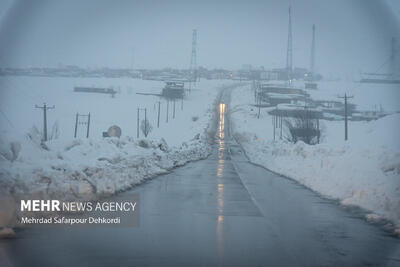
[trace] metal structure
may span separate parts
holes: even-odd
[[[342,97],[338,97],[344,99],[344,109],[345,125],[345,141],[349,140],[348,139],[348,113],[347,100],[351,98],[353,98],[353,96],[347,96],[347,94],[346,94]]]
[[[77,113],[76,116],[75,124],[74,137],[75,139],[77,136],[78,126],[81,125],[86,125],[86,138],[89,138],[90,120],[90,113],[84,115]],[[81,118],[85,118],[86,120],[87,121],[83,121],[79,119]]]
[[[313,79],[315,70],[315,24],[313,24],[312,29],[312,39],[311,50],[311,54],[310,67],[311,79]]]
[[[292,47],[292,26],[291,11],[291,7],[289,7],[289,19],[288,32],[287,51],[286,67],[287,75],[287,79],[291,84],[293,68]]]
[[[196,60],[197,54],[197,31],[198,30],[194,29],[192,35],[192,46],[191,57],[189,74],[190,78],[189,76],[190,83],[189,84],[189,89],[191,89],[192,83],[192,82],[196,83],[197,79],[197,58]]]
[[[48,107],[45,102],[42,106],[35,105],[35,108],[38,108],[43,110],[43,141],[46,142],[47,140],[47,110],[52,109],[56,108],[55,107],[54,104],[52,107]]]

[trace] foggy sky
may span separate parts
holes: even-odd
[[[3,5],[3,10],[10,6],[2,17],[0,28],[0,66],[56,66],[60,63],[91,67],[109,66],[118,67],[155,68],[167,67],[188,68],[190,61],[192,29],[198,29],[198,65],[208,67],[240,68],[244,63],[268,68],[285,66],[288,22],[288,5],[292,5],[293,35],[293,66],[309,68],[310,63],[311,31],[312,24],[316,23],[316,69],[324,74],[366,71],[375,71],[386,61],[389,55],[391,36],[397,36],[400,42],[399,22],[395,15],[398,11],[393,1],[355,0],[321,1],[322,0],[274,1],[210,1],[166,0],[162,1],[136,0],[131,1],[81,0],[58,1],[42,0],[24,0],[12,1],[8,0]]]

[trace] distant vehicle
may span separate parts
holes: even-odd
[[[184,82],[172,81],[167,81],[165,84],[165,86],[162,91],[162,96],[168,98],[175,99],[179,98],[179,99],[184,97],[185,93],[184,84]]]

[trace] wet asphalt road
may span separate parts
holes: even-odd
[[[207,159],[191,163],[159,177],[122,194],[119,198],[136,193],[140,193],[140,228],[38,228],[22,231],[16,240],[0,241],[0,266],[195,266],[400,266],[400,248],[399,239],[391,237],[377,227],[366,222],[334,202],[322,199],[318,195],[290,180],[279,176],[248,162],[240,148],[230,136],[228,118],[224,111],[229,107],[221,105],[219,122],[214,153]]]

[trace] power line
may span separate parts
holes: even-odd
[[[8,118],[4,112],[0,109],[0,113],[3,115],[6,120],[10,125],[12,128],[15,128],[12,123]]]

